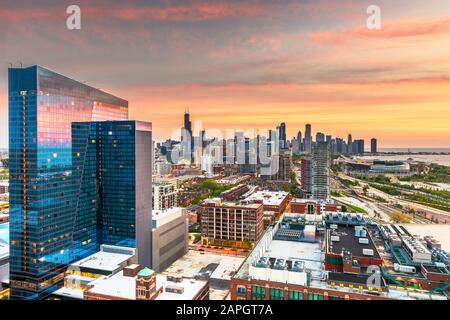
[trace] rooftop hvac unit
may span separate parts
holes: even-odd
[[[291,271],[299,272],[303,271],[304,265],[305,264],[301,261],[298,260],[294,261],[293,260]]]
[[[394,270],[398,272],[410,273],[414,273],[416,272],[416,268],[412,266],[401,265],[396,263],[394,263]]]
[[[332,242],[339,242],[340,241],[340,237],[338,236],[331,236],[330,239]]]
[[[268,257],[260,257],[257,262],[256,265],[256,267],[267,267],[268,265],[269,260]]]
[[[183,294],[184,292],[184,287],[175,285],[167,285],[165,289],[166,293],[167,292],[179,294]]]
[[[363,249],[363,255],[368,256],[373,256],[374,254],[374,253],[373,249]]]
[[[358,242],[361,244],[369,244],[369,239],[367,238],[359,238]]]
[[[183,277],[181,276],[177,276],[171,275],[173,276],[167,276],[167,281],[173,282],[176,283],[181,283],[183,281]]]

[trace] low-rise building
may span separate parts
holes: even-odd
[[[313,215],[320,215],[324,214],[328,212],[337,212],[337,205],[334,203],[321,200],[307,199],[293,198],[290,202],[290,208],[292,213],[304,214]]]
[[[98,279],[91,287],[84,292],[83,299],[86,300],[209,300],[209,285],[207,281],[191,279],[187,279],[180,277],[170,277],[156,273],[152,270],[148,268],[140,269],[140,265],[133,265],[128,268],[130,271],[126,268],[122,271],[111,277]]]
[[[9,192],[9,184],[8,180],[0,180],[0,194],[4,194]]]
[[[254,203],[226,202],[219,198],[211,198],[204,201],[201,206],[201,223],[202,245],[213,245],[243,248],[251,248],[260,238],[264,231],[263,221],[264,207],[262,203]]]
[[[236,185],[242,183],[251,179],[253,177],[249,175],[232,175],[230,176],[223,177],[216,181],[220,184],[225,185]]]
[[[110,246],[102,246],[100,251],[86,258],[72,264],[67,269],[64,280],[64,286],[52,294],[54,298],[74,300],[196,300],[209,300],[209,285],[208,281],[169,276],[160,274],[146,267],[137,264],[136,253],[135,249]]]
[[[188,252],[188,219],[185,210],[182,208],[176,207],[165,210],[153,210],[152,215],[152,269],[157,272],[161,272],[179,258]]]
[[[447,296],[441,292],[449,289],[443,282],[436,290],[426,286],[425,281],[431,281],[432,276],[427,278],[422,274],[415,274],[407,276],[383,268],[389,261],[384,261],[378,250],[384,244],[377,225],[367,224],[365,220],[359,220],[359,225],[351,225],[341,220],[335,224],[327,222],[323,225],[317,222],[312,224],[298,215],[296,219],[293,213],[289,215],[288,221],[284,219],[269,228],[232,278],[230,291],[232,300],[389,300],[393,299],[406,300],[448,300]],[[426,270],[438,279],[448,279],[448,267],[434,268],[430,266]],[[398,279],[404,279],[401,283]],[[384,252],[383,256],[388,257]]]
[[[224,199],[226,201],[234,201],[239,199],[239,197],[246,193],[249,189],[249,187],[243,183],[232,188],[221,193],[220,197]]]
[[[255,192],[243,200],[244,201],[250,203],[254,202],[259,203],[257,202],[263,203],[264,207],[264,211],[271,211],[275,212],[275,218],[278,219],[284,211],[289,203],[290,196],[288,192],[280,191],[273,191],[261,190]]]

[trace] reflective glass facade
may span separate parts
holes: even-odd
[[[9,68],[9,134],[10,178],[10,266],[11,298],[16,299],[43,298],[55,289],[62,279],[65,266],[75,259],[74,244],[74,235],[77,207],[80,202],[80,177],[74,166],[72,147],[72,122],[96,121],[128,118],[128,102],[38,66],[28,68],[21,69]],[[89,145],[86,134],[85,149]]]
[[[81,184],[75,222],[74,243],[74,253],[77,260],[97,252],[101,244],[113,245],[136,248],[142,251],[151,251],[145,245],[140,247],[137,243],[142,230],[147,234],[144,238],[150,238],[151,227],[151,193],[139,202],[140,194],[151,191],[151,134],[150,127],[144,130],[139,126],[140,122],[130,121],[108,121],[104,122],[95,122],[73,123],[72,128],[73,162],[75,167],[74,174],[77,181],[81,180]],[[141,227],[148,225],[140,230],[136,225],[136,219],[142,215],[146,222]],[[150,265],[150,261],[143,260],[143,265]],[[138,177],[146,178],[139,184]],[[143,252],[138,252],[138,256],[143,256]]]

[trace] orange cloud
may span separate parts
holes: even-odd
[[[450,32],[450,19],[446,19],[442,20],[427,20],[395,22],[383,23],[381,30],[370,30],[367,28],[361,28],[361,27],[350,30],[346,30],[334,32],[313,32],[308,34],[309,39],[316,43],[322,44],[325,43],[341,45],[346,44],[353,40],[377,38],[386,39],[412,37],[427,36],[436,35]]]

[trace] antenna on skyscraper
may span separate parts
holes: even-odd
[[[13,68],[13,63],[9,62],[6,63],[9,64],[10,68]]]
[[[23,63],[20,61],[17,62],[19,63],[21,68],[23,68]]]

